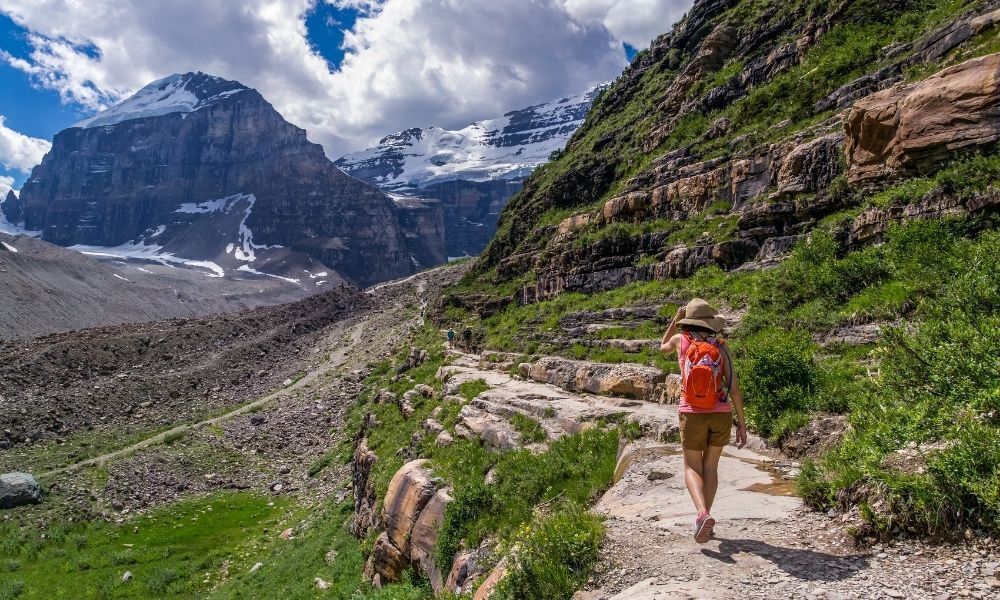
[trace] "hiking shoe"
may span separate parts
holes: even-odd
[[[713,530],[716,520],[707,513],[697,518],[694,525],[694,538],[697,543],[707,543],[713,535]]]

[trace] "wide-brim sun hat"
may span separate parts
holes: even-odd
[[[694,298],[689,302],[685,308],[685,317],[677,322],[679,324],[703,327],[719,333],[724,327],[726,322],[708,302],[700,298]]]

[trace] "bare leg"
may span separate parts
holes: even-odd
[[[703,454],[702,461],[702,474],[705,509],[710,513],[718,488],[718,467],[723,449],[723,447],[709,445]]]
[[[691,497],[699,514],[707,511],[703,476],[702,476],[704,461],[703,456],[704,452],[695,450],[690,450],[684,449],[685,467],[685,483]]]

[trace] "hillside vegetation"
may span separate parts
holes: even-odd
[[[823,415],[845,415],[847,430],[832,449],[804,464],[798,489],[816,508],[858,511],[863,524],[855,533],[876,536],[897,532],[953,536],[969,528],[1000,532],[1000,376],[998,322],[1000,274],[991,256],[1000,240],[994,228],[1000,181],[1000,156],[992,138],[966,144],[957,130],[947,146],[878,178],[861,174],[845,146],[845,122],[856,100],[895,86],[916,85],[946,67],[996,52],[995,3],[939,0],[697,2],[685,21],[653,43],[599,99],[565,151],[535,173],[501,216],[499,233],[472,271],[441,303],[442,321],[472,323],[489,349],[616,362],[639,362],[677,371],[651,344],[633,353],[605,343],[608,338],[656,340],[678,304],[703,296],[733,315],[731,336],[754,430],[781,446]],[[563,335],[564,319],[587,311],[636,306],[660,306],[658,318],[636,325],[602,330],[585,340]],[[759,163],[767,173],[756,180],[745,173]],[[846,132],[848,148],[866,143]],[[961,36],[953,33],[978,18]]]

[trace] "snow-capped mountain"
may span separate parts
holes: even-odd
[[[437,183],[456,180],[481,182],[499,180],[521,180],[536,167],[547,161],[552,153],[563,148],[571,135],[582,123],[588,109],[601,88],[546,103],[510,112],[499,118],[478,121],[458,130],[447,130],[439,127],[413,128],[384,137],[376,147],[345,155],[335,163],[347,173],[394,192],[410,193]]]
[[[174,74],[148,84],[133,96],[110,108],[78,122],[70,127],[86,128],[112,125],[130,120],[177,113],[190,113],[222,100],[234,94],[251,89],[238,82],[204,74],[200,73]]]
[[[375,187],[345,175],[325,155],[321,147],[308,141],[305,131],[287,122],[257,91],[242,84],[198,72],[172,75],[151,83],[126,100],[55,135],[51,149],[26,181],[19,196],[9,195],[0,206],[5,221],[22,229],[40,232],[43,240],[97,256],[110,256],[202,269],[208,276],[277,277],[304,287],[348,281],[364,285],[411,274],[415,269],[445,261],[441,207],[427,202],[400,204]]]
[[[520,189],[521,183],[537,166],[547,161],[554,151],[561,150],[583,121],[591,104],[603,86],[598,86],[592,90],[508,113],[498,118],[478,121],[458,130],[448,130],[438,127],[412,128],[384,137],[375,147],[343,156],[335,162],[346,173],[375,185],[388,192],[439,201],[443,203],[448,256],[477,255],[486,245],[496,229],[499,213],[510,197]]]

